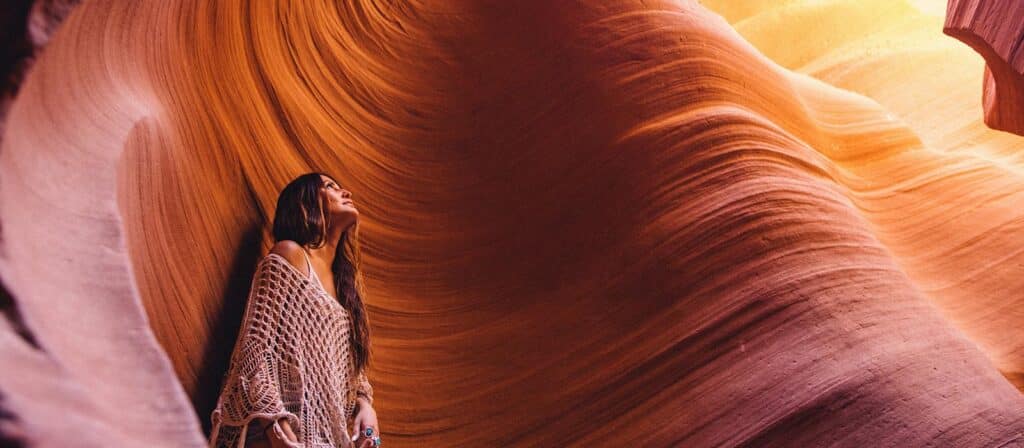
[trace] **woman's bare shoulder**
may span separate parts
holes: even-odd
[[[308,275],[305,259],[301,245],[294,241],[290,240],[280,240],[271,248],[270,253],[276,254],[284,258],[294,267],[300,272],[304,272]]]

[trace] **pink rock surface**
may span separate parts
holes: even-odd
[[[364,269],[376,358],[370,373],[387,446],[1010,446],[1024,435],[1024,399],[983,352],[926,297],[892,252],[916,247],[892,235],[947,241],[959,238],[951,226],[930,227],[932,203],[958,203],[960,223],[1017,222],[1010,206],[970,215],[981,194],[999,192],[1008,203],[1024,194],[1014,173],[949,162],[948,155],[927,150],[912,130],[873,101],[779,67],[740,37],[726,21],[694,2],[663,1],[541,2],[282,2],[85,2],[55,35],[13,107],[0,155],[1,277],[9,288],[38,349],[11,328],[0,328],[0,389],[20,436],[39,446],[199,446],[255,258],[270,245],[267,230],[278,190],[295,175],[313,169],[334,173],[360,203]],[[1007,247],[959,240],[971,260],[995,260]],[[974,267],[923,261],[939,276],[969,279]],[[76,440],[51,424],[71,420]],[[894,202],[915,190],[915,204]]]
[[[986,62],[983,91],[985,122],[993,128],[1024,136],[1024,2],[1017,0],[949,0],[944,32],[966,43],[983,56]]]
[[[10,0],[0,5],[0,61],[0,135],[2,135],[8,108],[22,82],[25,75],[31,67],[36,57],[42,50],[52,34],[60,25],[73,8],[78,4],[80,0]]]

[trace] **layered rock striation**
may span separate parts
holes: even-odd
[[[914,120],[882,100],[799,70],[807,58],[776,55],[731,13],[709,3],[621,0],[605,2],[131,2],[97,1],[81,4],[51,41],[14,103],[0,154],[0,216],[4,234],[0,271],[39,347],[0,328],[0,388],[25,441],[54,447],[77,437],[86,445],[199,447],[237,329],[255,261],[271,244],[268,226],[280,187],[305,170],[326,171],[355,193],[375,357],[370,372],[385,443],[395,446],[996,446],[1018,442],[1024,430],[1024,398],[1007,378],[1020,371],[1015,332],[1021,231],[1019,173],[959,146],[938,148]],[[78,432],[53,431],[48,422],[71,419]]]

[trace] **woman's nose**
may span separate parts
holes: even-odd
[[[345,190],[343,189],[341,193],[343,198],[349,198],[353,195],[350,194],[352,193],[347,190]]]

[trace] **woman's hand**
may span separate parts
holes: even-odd
[[[287,447],[296,446],[292,445],[298,442],[297,436],[294,433],[287,418],[282,418],[277,421],[277,424],[271,424],[265,432],[272,448]]]
[[[357,447],[362,448],[367,447],[367,448],[376,446],[373,439],[380,436],[377,418],[375,411],[368,401],[362,397],[358,397],[358,410],[353,422],[353,431],[358,434]],[[372,435],[368,436],[366,432],[367,428],[372,428]]]

